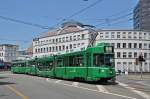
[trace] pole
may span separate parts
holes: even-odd
[[[143,74],[142,67],[142,62],[140,62],[141,68],[140,72],[141,70],[141,75],[140,73],[141,76],[141,80],[143,77],[142,78]]]
[[[135,63],[134,67],[135,77],[136,75],[136,65]]]

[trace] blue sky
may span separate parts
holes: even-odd
[[[82,0],[1,0],[0,3],[0,16],[10,17],[11,18],[21,20],[27,22],[39,24],[45,26],[53,27],[54,26],[62,20],[67,18],[69,16],[80,10],[93,3],[97,1],[98,0],[90,0],[86,1]],[[130,15],[119,20],[113,22],[109,20],[113,19],[127,15],[132,12],[133,8],[134,8],[138,1],[139,0],[102,0],[102,1],[98,3],[98,4],[71,18],[72,19],[79,21],[85,24],[95,25],[99,24],[101,24],[97,26],[97,28],[104,29],[132,29],[132,21],[127,21],[133,16],[131,15]],[[32,39],[46,30],[41,28],[35,27],[28,25],[23,24],[10,21],[4,20],[0,18],[0,44],[5,43],[16,44],[20,45],[20,50],[27,48],[32,43]]]

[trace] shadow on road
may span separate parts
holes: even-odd
[[[0,77],[0,79],[3,79],[8,78],[10,77]]]
[[[85,83],[97,85],[117,85],[119,83],[115,82],[108,82],[110,81],[106,82],[99,81],[95,82],[85,82]]]
[[[117,82],[107,81],[108,82],[102,81],[88,81],[82,80],[78,80],[64,79],[60,79],[62,80],[70,81],[74,82],[74,81],[82,83],[85,83],[93,85],[118,85],[118,83]],[[61,78],[57,78],[59,79]]]
[[[17,83],[9,82],[0,82],[0,86],[2,85],[6,85],[15,84]]]

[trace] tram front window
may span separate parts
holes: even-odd
[[[114,54],[105,54],[104,56],[105,62],[104,60],[105,64],[105,65],[109,66],[113,66],[114,62]]]
[[[114,62],[114,55],[112,54],[94,54],[94,55],[93,59],[94,57],[93,62],[94,66],[102,66],[106,65],[109,66],[113,66]]]
[[[94,54],[94,58],[93,62],[94,66],[100,66],[104,65],[104,54]]]

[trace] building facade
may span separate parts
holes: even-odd
[[[11,61],[16,59],[18,54],[18,46],[17,45],[7,44],[1,44],[0,47],[0,60],[6,63],[12,62]]]
[[[92,32],[93,30],[88,28],[82,24],[77,22],[65,22],[60,29],[50,32],[49,32],[47,36],[39,38],[35,38],[33,41],[33,57],[39,57],[51,55],[59,54],[68,52],[77,51],[85,49],[88,45],[89,43],[90,37],[89,35],[94,32]]]
[[[99,35],[97,36],[96,43],[100,42],[104,42],[109,43],[113,45],[115,49],[115,61],[116,71],[121,70],[122,72],[126,71],[131,72],[140,72],[140,66],[135,64],[135,60],[142,52],[142,54],[146,60],[146,62],[143,62],[143,69],[141,69],[145,72],[150,72],[150,32],[144,31],[125,30],[124,30],[99,30]]]
[[[139,0],[139,1],[134,10],[134,29],[141,30],[150,30],[150,0]]]

